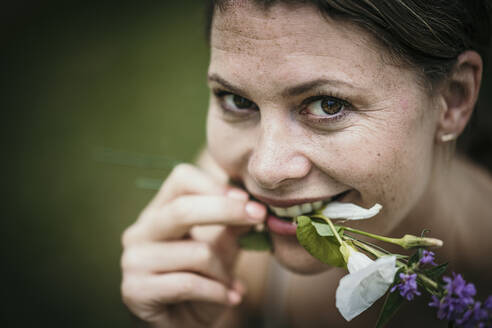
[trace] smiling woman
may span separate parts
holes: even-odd
[[[492,192],[492,181],[488,173],[460,157],[452,157],[453,142],[462,132],[473,112],[480,88],[484,54],[488,40],[488,19],[485,1],[317,1],[259,1],[218,1],[212,5],[210,20],[210,40],[211,56],[207,80],[211,91],[207,123],[207,148],[200,161],[200,169],[190,165],[178,166],[135,224],[125,231],[123,260],[123,296],[130,309],[146,322],[158,327],[237,326],[242,313],[252,313],[296,327],[345,325],[343,319],[336,311],[334,297],[338,282],[345,272],[321,262],[305,250],[295,236],[298,228],[292,218],[340,203],[352,203],[365,208],[381,203],[382,209],[372,221],[351,221],[351,227],[382,234],[401,235],[408,232],[417,234],[427,227],[449,246],[437,254],[453,264],[453,268],[479,280],[479,285],[489,293],[492,287],[485,274],[492,269],[491,264],[481,262],[479,254],[492,247],[486,232],[492,229],[490,196]],[[282,266],[277,266],[267,255],[240,254],[236,238],[258,223],[265,223],[273,245],[273,256]],[[434,314],[423,311],[418,316],[402,313],[408,323],[426,322]],[[364,328],[376,313],[371,309],[350,323]],[[244,307],[236,307],[244,299]]]

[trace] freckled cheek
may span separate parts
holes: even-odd
[[[406,193],[410,191],[411,184],[416,178],[411,163],[411,157],[403,145],[384,143],[371,143],[367,142],[359,142],[351,145],[345,144],[343,148],[335,149],[333,153],[336,160],[331,160],[325,166],[331,170],[335,179],[347,185],[351,186],[360,192],[363,200],[369,203],[376,201],[385,201],[386,203],[403,202]]]

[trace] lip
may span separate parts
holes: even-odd
[[[297,224],[281,219],[274,215],[273,214],[269,214],[267,218],[267,225],[270,231],[278,235],[289,236],[291,236],[296,235]]]
[[[319,197],[308,198],[286,199],[280,199],[270,198],[250,193],[254,198],[268,205],[278,207],[288,207],[301,204],[308,203],[312,203],[318,201],[325,201],[332,198],[336,196],[343,196],[351,190],[346,190],[332,195]]]

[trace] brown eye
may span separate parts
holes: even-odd
[[[309,103],[305,108],[304,112],[320,117],[333,117],[341,115],[345,112],[346,109],[350,108],[350,104],[343,100],[334,97],[328,96],[323,96]]]
[[[233,102],[236,107],[240,109],[247,109],[253,107],[253,103],[247,99],[236,95],[233,95]]]
[[[339,100],[330,97],[326,97],[321,100],[321,104],[320,105],[324,113],[331,115],[334,115],[341,111],[344,107],[344,104]]]
[[[256,110],[258,109],[256,104],[246,98],[230,93],[226,93],[222,94],[217,95],[219,98],[223,108],[230,111],[239,111],[244,112],[252,110]]]

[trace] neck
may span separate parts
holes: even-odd
[[[457,198],[461,189],[456,187],[454,177],[458,176],[457,172],[458,168],[457,162],[457,158],[446,159],[442,158],[441,160],[437,161],[433,168],[431,176],[426,190],[418,202],[418,205],[409,213],[405,219],[393,233],[402,235],[406,233],[419,234],[425,229],[431,230],[430,235],[437,238],[443,238],[453,232],[456,215],[453,209],[453,200]]]

